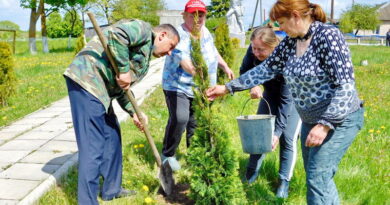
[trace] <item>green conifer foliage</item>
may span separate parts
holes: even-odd
[[[198,204],[206,205],[213,204],[245,204],[246,200],[243,190],[242,184],[238,176],[238,160],[231,144],[228,133],[225,131],[218,115],[219,111],[215,109],[216,106],[211,107],[211,103],[204,94],[209,85],[208,69],[202,56],[200,48],[199,30],[195,28],[192,34],[195,38],[191,38],[191,47],[192,45],[191,55],[193,63],[196,69],[196,74],[193,79],[197,87],[193,89],[195,98],[192,105],[195,111],[195,117],[197,121],[197,126],[194,137],[191,140],[191,144],[189,151],[188,162],[192,173],[190,177],[190,197]]]
[[[86,43],[85,37],[83,32],[78,38],[76,43],[75,54],[76,54],[82,50],[85,46],[85,41]]]
[[[9,44],[8,44],[4,42],[0,42],[0,106],[6,106],[7,104],[7,100],[15,91],[16,78],[14,72],[14,61],[12,56],[12,52],[10,47]]]
[[[233,49],[232,42],[229,36],[229,30],[228,26],[225,21],[224,23],[223,21],[217,28],[215,32],[215,45],[222,58],[223,58],[230,68],[233,66],[234,62],[234,54]],[[218,77],[218,81],[217,79],[218,84],[225,84],[227,79],[226,75],[222,69],[218,69],[217,75]]]

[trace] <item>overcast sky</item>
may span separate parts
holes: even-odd
[[[9,20],[13,22],[18,24],[22,30],[28,30],[30,14],[30,10],[21,8],[19,0],[0,0],[0,21]],[[254,12],[254,8],[256,4],[256,0],[243,0],[244,12],[244,22],[246,29],[251,24]],[[335,0],[335,18],[338,18],[340,14],[351,6],[352,0]],[[168,10],[183,10],[185,4],[188,0],[164,0],[164,1]],[[311,0],[312,3],[320,4],[327,14],[331,13],[330,12],[330,8],[331,0]],[[354,0],[356,2],[354,3],[373,5],[390,1],[386,0]],[[263,4],[263,7],[266,11],[266,18],[271,6],[277,1],[275,0],[262,0]],[[257,12],[257,16],[255,20],[255,25],[259,25],[260,17],[259,12]],[[204,0],[207,6],[210,4],[210,0]],[[40,30],[40,24],[38,21],[37,25],[37,29]]]

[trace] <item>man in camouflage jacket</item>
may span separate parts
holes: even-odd
[[[79,153],[78,180],[78,204],[98,204],[97,197],[99,186],[99,177],[102,176],[104,180],[100,191],[103,201],[134,194],[135,192],[121,188],[122,176],[122,156],[120,127],[112,107],[112,100],[117,99],[119,105],[133,117],[134,124],[142,130],[142,124],[134,113],[130,102],[125,93],[130,88],[130,84],[140,81],[148,72],[151,55],[158,57],[169,55],[179,41],[179,36],[175,28],[168,24],[163,24],[152,29],[149,24],[139,20],[124,20],[111,26],[103,32],[112,51],[120,73],[117,77],[97,36],[93,37],[89,43],[76,56],[74,60],[64,73],[68,89],[74,127]]]

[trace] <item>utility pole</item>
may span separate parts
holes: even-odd
[[[331,0],[331,23],[334,23],[334,0]]]
[[[263,13],[262,4],[262,0],[260,0],[260,25],[264,24],[263,23]]]
[[[251,27],[250,30],[254,29],[253,28],[256,15],[258,6],[259,0],[257,0],[256,2],[255,11],[254,9],[254,14]]]

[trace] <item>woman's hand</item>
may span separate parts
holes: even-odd
[[[216,85],[216,86],[209,88],[206,92],[206,94],[209,100],[212,101],[217,98],[217,97],[222,96],[228,93],[228,90],[225,85]]]
[[[140,118],[136,115],[138,114],[134,113],[133,118],[133,123],[136,125],[139,130],[143,132],[144,130],[144,126],[140,120]],[[148,123],[148,118],[142,111],[141,113],[142,117],[144,119],[146,126]]]
[[[329,127],[321,124],[318,124],[312,128],[309,133],[306,140],[305,145],[305,146],[310,147],[320,146],[323,142],[328,134],[328,133],[330,129]]]
[[[262,94],[262,92],[259,86],[254,86],[256,87],[251,88],[250,93],[251,99],[258,99],[262,97],[263,97]]]
[[[131,80],[131,76],[130,71],[125,73],[120,73],[119,76],[116,76],[116,80],[118,84],[122,89],[127,90],[130,88]]]

